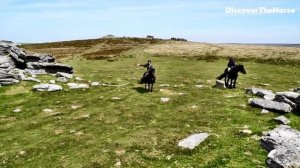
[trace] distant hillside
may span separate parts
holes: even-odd
[[[136,38],[102,38],[100,39],[80,40],[56,42],[51,43],[31,44],[21,45],[26,49],[35,52],[44,52],[54,54],[58,58],[68,58],[75,57],[93,60],[94,59],[100,59],[115,58],[124,55],[130,55],[135,56],[139,54],[145,54],[151,56],[158,56],[195,57],[199,59],[206,59],[213,60],[221,58],[235,57],[239,61],[253,60],[258,61],[267,61],[271,63],[294,63],[300,61],[300,44],[216,44],[182,41],[176,41],[156,39]]]

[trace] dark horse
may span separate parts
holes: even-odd
[[[226,88],[236,88],[236,81],[238,77],[238,73],[240,72],[244,74],[246,74],[246,71],[243,65],[239,64],[240,65],[237,65],[233,67],[228,71],[228,68],[225,69],[223,74],[218,77],[219,81],[220,80],[225,77],[225,84]]]
[[[153,86],[156,80],[156,78],[154,74],[154,72],[150,72],[144,77],[143,82],[145,85],[145,89],[148,91],[152,92],[153,90]]]

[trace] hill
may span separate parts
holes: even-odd
[[[261,114],[261,109],[250,107],[248,103],[249,95],[245,94],[245,87],[255,86],[276,91],[285,91],[291,88],[299,87],[300,66],[295,66],[299,59],[299,48],[251,45],[215,44],[161,40],[153,40],[134,38],[114,38],[112,39],[98,39],[22,45],[26,50],[34,52],[51,53],[61,62],[73,66],[75,71],[74,77],[71,82],[88,84],[92,81],[99,81],[103,85],[77,90],[68,89],[66,83],[56,82],[63,86],[63,90],[58,92],[33,92],[32,87],[36,82],[22,82],[16,85],[0,87],[0,146],[0,167],[265,167],[265,162],[268,152],[261,148],[259,138],[264,132],[273,129],[278,125],[272,119],[282,114],[272,112],[265,114]],[[245,67],[248,74],[239,76],[237,85],[237,89],[220,89],[212,87],[215,83],[215,78],[225,69],[228,56],[235,56]],[[156,70],[157,80],[153,93],[147,93],[137,82],[145,70],[136,64],[145,63],[148,59],[152,60]],[[180,140],[192,134],[200,132],[207,132],[211,135],[194,150],[181,149],[177,145]],[[289,113],[285,115],[291,122],[291,127],[300,130],[300,121],[297,113]],[[40,75],[39,79],[46,83],[57,78],[50,75]],[[161,102],[161,98],[170,98],[169,102]],[[244,129],[252,132],[243,133]],[[22,111],[14,112],[15,108]]]

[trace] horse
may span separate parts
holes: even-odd
[[[228,72],[228,68],[227,67],[224,71],[224,74],[221,75],[217,78],[219,79],[223,79],[221,78],[225,77],[225,84],[226,88],[236,88],[236,81],[238,77],[238,73],[240,72],[244,74],[246,74],[246,69],[245,71],[244,65],[239,64],[235,66],[233,66]],[[230,85],[229,83],[230,81]]]
[[[148,91],[152,92],[153,90],[153,86],[156,80],[156,78],[153,72],[148,73],[145,77],[144,76],[143,82],[145,85],[145,89]]]

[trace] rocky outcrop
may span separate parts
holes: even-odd
[[[272,130],[265,135],[261,137],[261,146],[266,150],[269,152],[266,162],[267,166],[271,168],[292,168],[300,167],[300,132],[286,125],[280,125],[280,126]]]
[[[292,107],[288,104],[282,102],[278,102],[270,100],[268,100],[257,98],[250,98],[249,100],[249,104],[253,106],[255,106],[272,111],[275,111],[288,113],[292,111]]]
[[[10,41],[0,41],[0,85],[4,85],[15,84],[22,80],[41,82],[35,78],[37,73],[38,74],[54,73],[61,72],[71,74],[73,73],[73,67],[65,64],[55,63],[55,59],[52,55],[46,54],[27,53],[26,51]]]
[[[283,116],[279,116],[273,119],[273,120],[277,121],[280,125],[281,124],[287,125],[291,123],[292,122],[285,117]]]
[[[253,95],[259,96],[265,99],[266,100],[260,99],[250,99],[249,102],[250,105],[257,106],[262,108],[266,107],[270,107],[264,109],[279,111],[286,112],[290,110],[286,110],[288,108],[287,104],[288,105],[290,106],[292,110],[290,111],[299,112],[300,110],[300,93],[290,91],[280,92],[273,93],[272,91],[263,89],[251,87],[246,89],[246,93],[251,94],[255,94]],[[278,106],[283,105],[282,108]],[[285,110],[281,110],[284,109],[286,109]]]

